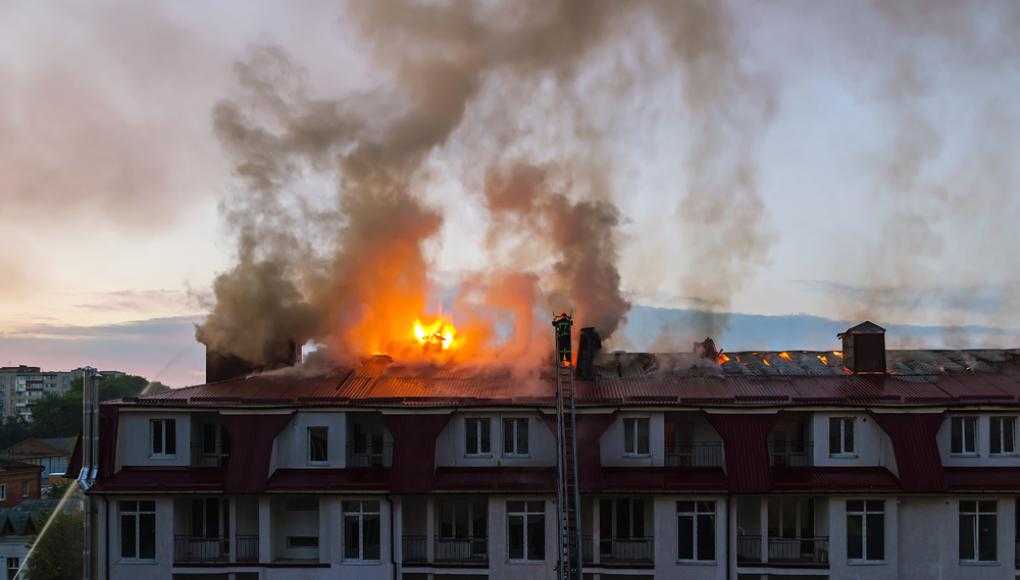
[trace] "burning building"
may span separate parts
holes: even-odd
[[[321,371],[297,368],[253,373],[243,365],[231,366],[201,385],[100,405],[99,469],[89,495],[99,501],[96,572],[103,578],[366,578],[411,580],[449,578],[555,578],[562,569],[600,580],[624,578],[974,578],[1013,578],[1020,465],[1016,426],[1020,415],[1020,350],[887,350],[883,328],[866,322],[845,331],[828,351],[725,351],[709,340],[687,353],[605,353],[596,330],[557,334],[555,363],[524,379],[509,367],[427,364],[379,355]],[[439,353],[458,347],[456,328],[422,321],[407,331],[423,350]],[[572,501],[560,491],[565,452],[576,469],[576,527],[557,508]],[[563,545],[576,552],[579,567],[559,566]],[[560,536],[564,529],[578,532],[579,542]],[[569,407],[558,391],[570,386]]]

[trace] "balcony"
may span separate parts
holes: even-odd
[[[470,564],[485,565],[488,561],[488,539],[483,537],[473,538],[442,538],[436,537],[433,544],[434,556],[431,563],[442,564]],[[428,563],[428,537],[423,535],[404,535],[402,539],[403,553],[403,559],[405,563],[418,564]]]
[[[403,561],[406,563],[428,563],[428,538],[424,535],[404,535],[402,539],[402,547]]]
[[[390,441],[379,446],[372,448],[370,445],[365,448],[360,448],[352,445],[348,453],[347,460],[347,468],[387,468],[392,466],[393,445]]]
[[[652,538],[632,538],[626,539],[604,538],[599,540],[599,563],[610,565],[637,565],[652,564],[654,556],[654,542]],[[587,562],[592,562],[591,547],[593,543],[592,537],[586,536],[583,541],[582,554]]]
[[[724,460],[723,444],[719,442],[702,442],[698,443],[679,443],[666,452],[666,465],[670,467],[722,467]]]
[[[230,555],[230,538],[209,538],[178,535],[174,539],[174,563],[216,563],[232,561],[241,562],[258,562],[258,535],[240,535],[236,537],[235,559],[231,560]]]
[[[762,537],[758,535],[739,535],[737,539],[737,559],[740,564],[761,564],[766,563],[779,566],[827,566],[829,553],[828,536],[806,538],[767,538],[767,560],[762,560]]]
[[[769,443],[769,452],[770,466],[775,467],[803,467],[812,465],[813,461],[813,444],[810,442],[791,442],[773,441]]]

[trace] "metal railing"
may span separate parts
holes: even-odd
[[[259,535],[236,535],[236,561],[241,562],[258,562],[259,558]]]
[[[191,444],[192,467],[224,467],[229,454],[223,452],[205,452],[201,443]]]
[[[722,467],[724,460],[724,451],[722,442],[704,442],[700,443],[678,443],[666,452],[666,465],[673,467]]]
[[[347,466],[364,468],[373,467],[392,467],[392,443],[385,443],[381,449],[374,449],[363,451],[355,451],[353,446],[349,447]]]
[[[599,544],[600,561],[606,563],[617,563],[626,562],[631,563],[652,562],[654,546],[652,538],[616,539],[600,539]]]
[[[174,540],[174,562],[220,562],[229,560],[229,540],[222,538],[207,538],[184,536],[177,535]]]
[[[434,547],[434,561],[439,562],[488,562],[488,538],[468,538],[454,539],[436,537]]]
[[[427,539],[427,535],[404,535],[402,540],[403,552],[403,562],[418,562],[423,563],[428,561],[427,552],[428,552]]]
[[[769,450],[770,465],[774,467],[801,467],[813,465],[813,444],[810,442],[771,442],[768,444]]]
[[[768,562],[771,564],[820,565],[828,565],[829,545],[827,536],[805,538],[767,538]],[[759,563],[763,562],[761,550],[763,538],[759,535],[739,535],[737,539],[737,561],[744,563]]]

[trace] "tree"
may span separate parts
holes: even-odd
[[[48,394],[29,404],[32,415],[32,422],[24,424],[28,427],[23,436],[7,444],[5,448],[27,436],[48,437],[68,437],[76,435],[81,432],[82,408],[82,380],[78,378],[73,381],[70,389],[62,395]],[[98,384],[100,401],[137,396],[148,385],[148,381],[143,377],[131,375],[100,377]],[[3,436],[3,427],[0,427],[0,436]]]
[[[37,537],[24,568],[24,575],[31,580],[63,580],[83,578],[83,566],[82,557],[84,545],[83,538],[83,515],[79,510],[57,513],[43,534]]]

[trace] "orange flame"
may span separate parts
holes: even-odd
[[[792,359],[791,355],[788,352],[784,351],[778,354],[779,357],[784,360],[788,362],[790,362]]]
[[[420,319],[415,320],[413,326],[413,335],[416,341],[426,350],[438,350],[443,351],[455,349],[459,346],[459,342],[456,329],[453,324],[439,317],[430,323],[425,323]]]
[[[843,354],[842,351],[832,351],[832,354],[837,357],[839,358],[843,358]]]
[[[719,354],[716,358],[716,360],[717,364],[721,365],[726,363],[730,361],[730,357],[724,353],[719,353]]]
[[[769,358],[762,358],[762,363],[766,366],[771,366],[771,364],[768,359]]]
[[[829,362],[828,356],[824,355],[818,355],[817,357],[820,362],[824,365],[828,366]]]

